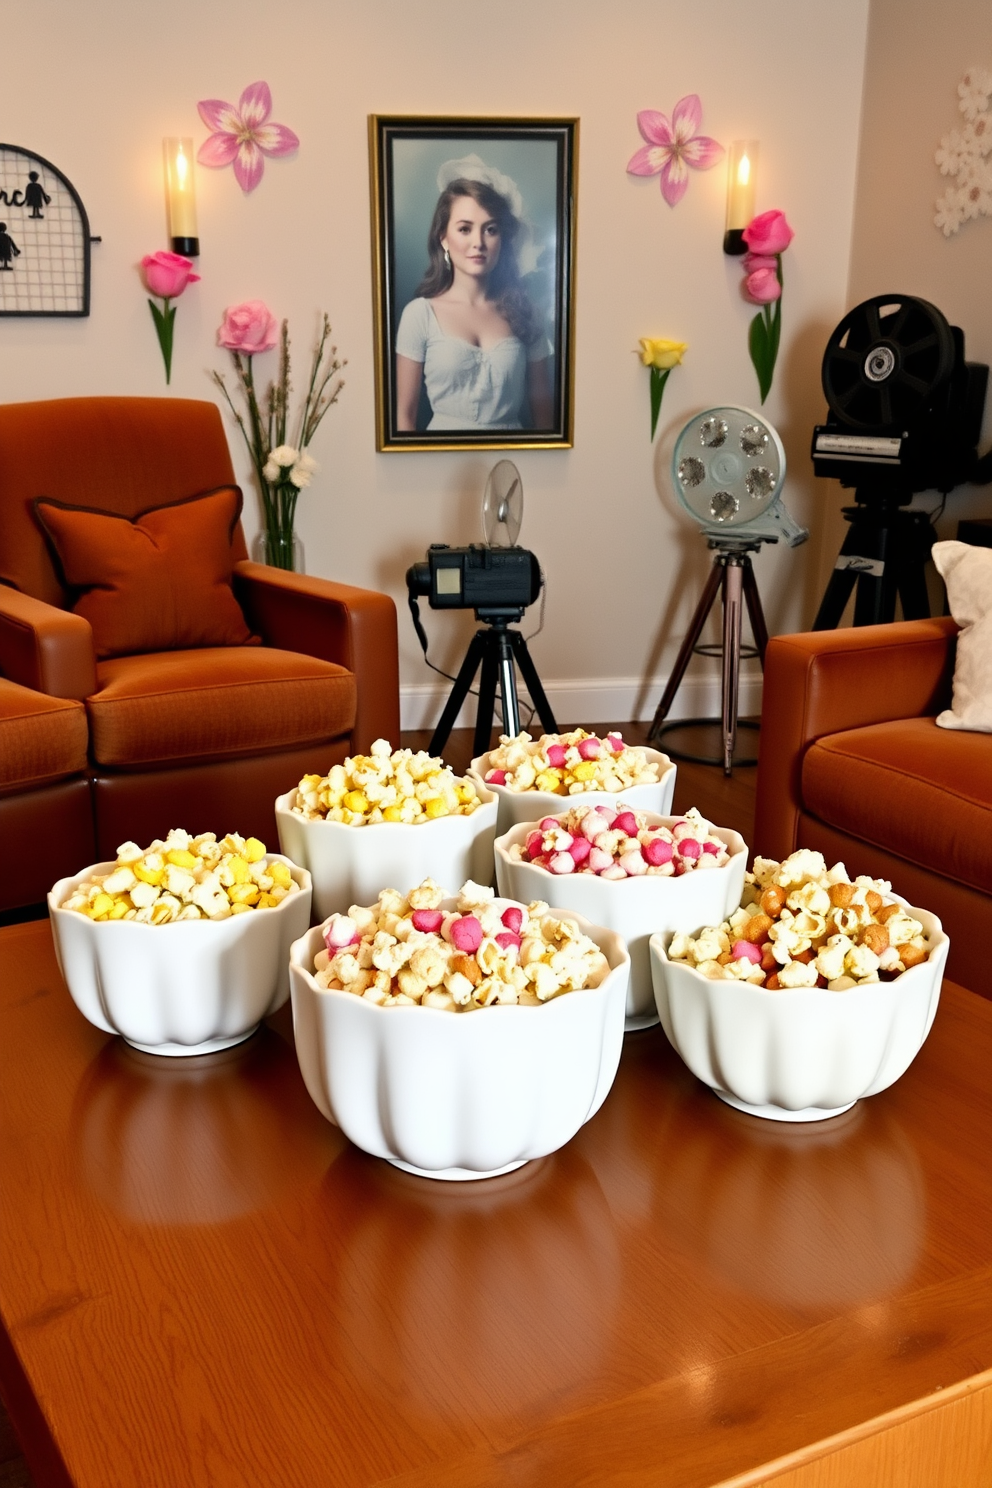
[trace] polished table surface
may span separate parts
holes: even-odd
[[[764,1481],[761,1464],[801,1462],[808,1447],[956,1387],[992,1368],[992,1003],[946,984],[931,1037],[896,1086],[827,1123],[801,1127],[763,1122],[729,1109],[688,1074],[657,1029],[627,1037],[617,1083],[601,1111],[564,1150],[504,1178],[464,1186],[416,1179],[358,1151],[311,1105],[298,1072],[286,1009],[239,1049],[193,1061],[147,1057],[88,1026],[68,1000],[44,922],[0,930],[2,1242],[0,1382],[38,1482],[89,1488],[184,1488],[196,1486],[480,1488],[484,1485],[654,1485],[669,1488]]]

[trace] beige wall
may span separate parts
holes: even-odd
[[[965,224],[948,240],[934,225],[935,200],[948,184],[933,161],[941,136],[965,123],[958,109],[957,85],[969,65],[992,67],[992,6],[988,0],[946,0],[938,6],[931,0],[871,0],[850,281],[850,304],[887,292],[915,294],[933,302],[951,322],[964,329],[967,359],[992,364],[992,219],[985,217]],[[952,537],[962,516],[992,516],[992,488],[965,486],[951,493],[938,528],[941,537]],[[986,403],[982,451],[992,442],[992,393]],[[933,509],[940,500],[933,492],[918,497],[916,504]]]
[[[213,397],[207,369],[225,365],[213,336],[225,305],[256,296],[290,319],[299,370],[319,308],[330,311],[338,344],[349,360],[347,389],[312,447],[323,471],[300,503],[299,524],[311,572],[387,589],[404,601],[403,572],[431,541],[475,541],[484,479],[495,455],[375,454],[366,118],[371,111],[581,117],[575,450],[518,455],[528,503],[522,540],[539,554],[549,576],[546,628],[532,649],[564,717],[626,717],[644,677],[665,677],[709,566],[705,546],[668,495],[664,443],[693,411],[716,402],[756,402],[738,267],[721,255],[725,172],[694,173],[686,199],[671,211],[654,182],[629,179],[623,167],[639,143],[634,114],[696,90],[704,101],[704,130],[725,142],[744,136],[762,140],[759,208],[786,208],[798,236],[789,254],[781,367],[766,411],[783,433],[791,465],[786,499],[795,515],[814,526],[814,541],[797,552],[764,551],[756,567],[772,629],[806,624],[816,605],[825,501],[809,470],[810,427],[821,414],[819,363],[825,338],[845,309],[868,0],[705,0],[690,7],[672,0],[506,0],[478,11],[447,0],[411,5],[408,0],[281,0],[173,0],[167,11],[144,0],[30,0],[4,17],[6,52],[2,137],[46,155],[75,182],[103,244],[94,247],[93,312],[88,321],[0,321],[0,396],[5,400],[88,393],[165,394],[159,351],[134,265],[143,253],[165,246],[160,160],[162,135],[185,132],[203,139],[196,99],[229,97],[260,76],[272,85],[275,115],[302,137],[298,159],[270,162],[259,190],[244,198],[230,171],[198,173],[203,280],[178,305],[173,395]],[[648,378],[632,351],[644,334],[681,337],[691,349],[667,389],[657,453],[648,442]],[[428,618],[439,661],[459,661],[472,620],[448,615]],[[430,684],[404,607],[400,615],[404,681],[415,688]],[[235,447],[252,527],[256,509],[245,459]],[[641,705],[653,709],[661,682],[642,687]],[[688,690],[686,712],[703,700]]]

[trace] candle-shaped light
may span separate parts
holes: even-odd
[[[734,141],[729,152],[727,210],[724,241],[724,252],[731,255],[742,255],[748,250],[741,233],[755,216],[756,184],[758,141]]]
[[[169,233],[172,251],[187,257],[197,257],[199,251],[193,171],[193,153],[192,140],[188,138],[169,138],[164,140],[166,195]]]

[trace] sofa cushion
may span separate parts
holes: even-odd
[[[0,677],[0,790],[27,788],[82,771],[87,766],[87,722],[83,704],[70,700],[50,697]]]
[[[934,718],[920,718],[874,725],[822,737],[808,748],[802,764],[802,794],[806,809],[825,823],[948,877],[992,894],[992,735],[966,732],[948,732],[937,727]]]
[[[356,678],[343,667],[298,653],[263,647],[228,648],[224,647],[115,658],[97,663],[98,690],[87,701],[93,759],[100,765],[122,768],[244,756],[334,738],[352,730],[356,707]]]
[[[53,546],[65,584],[74,597],[73,610],[91,623],[97,658],[202,646],[242,645],[252,638],[230,585],[233,563],[232,538],[240,516],[242,497],[239,488],[230,486],[167,505],[147,509],[135,518],[40,498],[33,503],[37,518]]]

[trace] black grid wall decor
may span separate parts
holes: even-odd
[[[34,152],[8,144],[0,144],[0,316],[88,316],[90,308],[90,252],[91,238],[87,214],[78,193],[61,171]]]

